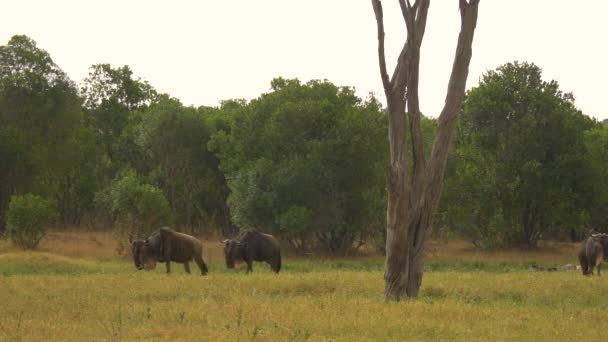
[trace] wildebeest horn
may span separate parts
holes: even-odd
[[[226,239],[221,242],[225,244],[227,243],[231,240],[228,239]]]

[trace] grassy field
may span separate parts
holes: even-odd
[[[171,276],[164,274],[162,265],[152,272],[136,272],[130,259],[117,257],[111,237],[100,233],[80,234],[63,232],[51,234],[42,244],[40,252],[20,252],[3,243],[0,247],[0,341],[172,340],[237,341],[249,340],[318,341],[389,340],[603,340],[603,323],[608,307],[608,277],[584,277],[578,272],[532,272],[528,267],[534,263],[551,266],[574,262],[576,245],[553,244],[537,250],[506,250],[489,253],[476,251],[463,242],[433,243],[429,246],[428,261],[421,294],[417,300],[390,304],[383,301],[382,257],[360,256],[347,259],[321,259],[309,260],[287,257],[284,272],[278,275],[270,273],[266,265],[254,264],[254,274],[245,275],[244,270],[227,271],[221,260],[221,243],[205,242],[205,257],[210,265],[210,274],[206,277],[184,274],[180,266],[174,265]]]

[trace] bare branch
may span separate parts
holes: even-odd
[[[418,87],[419,79],[420,50],[425,31],[428,11],[430,0],[418,0],[416,4],[420,6],[416,15],[415,30],[415,37],[416,47],[411,57],[409,76],[407,86],[407,101],[413,159],[414,173],[412,185],[413,190],[411,194],[412,198],[418,198],[421,191],[423,191],[425,183],[423,179],[426,173],[426,164],[423,147],[423,142],[421,128],[421,112],[420,112]]]
[[[412,52],[412,48],[413,44],[409,38],[408,38],[398,58],[397,64],[394,71],[390,81],[392,92],[396,94],[400,94],[403,96],[403,100],[405,100],[405,96],[409,71],[410,56]]]
[[[461,29],[458,40],[455,57],[449,82],[444,107],[438,119],[438,131],[434,143],[430,161],[429,162],[429,176],[426,183],[433,189],[426,189],[431,192],[428,197],[432,202],[431,206],[435,206],[441,192],[443,176],[447,159],[447,155],[452,135],[454,124],[458,114],[461,110],[462,100],[463,99],[469,70],[469,66],[472,55],[472,45],[477,19],[479,0],[472,0],[468,3],[464,0],[460,0],[461,8]]]
[[[399,0],[400,7],[401,9],[402,15],[406,24],[407,29],[408,33],[408,37],[415,32],[414,31],[413,23],[415,20],[415,15],[416,17],[415,11],[412,11],[412,8],[410,4],[409,5],[409,0]]]
[[[467,1],[465,0],[459,0],[459,7],[461,12],[463,12],[467,5]]]
[[[378,39],[378,52],[380,71],[381,77],[385,91],[385,94],[388,96],[391,89],[390,83],[387,71],[386,64],[384,42],[384,36],[383,13],[382,6],[380,0],[372,0],[372,3],[377,23]]]
[[[412,11],[415,12],[416,12],[419,5],[420,1],[416,1],[412,7]]]
[[[407,5],[408,3],[409,8],[412,12],[416,12],[416,10],[418,6],[420,1],[416,0],[413,5],[411,5],[409,0],[407,0]]]
[[[479,2],[479,0],[467,0],[459,0],[459,7],[461,14],[461,16],[463,16],[466,9],[470,6],[478,6]]]
[[[411,7],[410,3],[409,5],[409,0],[400,0],[398,1],[401,9],[402,15],[404,18],[405,20],[408,16],[408,12]]]
[[[420,0],[416,2],[415,19],[415,28],[419,45],[421,44],[425,31],[428,12],[429,7],[430,3],[430,0]],[[421,6],[418,10],[418,4],[421,4]]]

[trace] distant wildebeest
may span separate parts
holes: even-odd
[[[604,260],[608,260],[608,234],[600,233],[596,234],[591,234],[587,239],[582,242],[578,255],[583,275],[593,275],[593,268],[596,267],[598,276],[600,275],[601,264]]]
[[[170,262],[184,263],[185,272],[190,273],[189,261],[194,261],[198,266],[202,275],[208,274],[208,269],[202,257],[202,243],[195,237],[182,233],[177,232],[167,227],[163,227],[144,240],[137,240],[131,241],[132,247],[132,252],[136,268],[150,270],[155,268],[157,262],[166,262],[166,272],[170,274]]]
[[[267,262],[270,266],[272,271],[278,273],[281,269],[281,259],[280,246],[278,241],[274,236],[256,231],[248,231],[241,234],[235,239],[230,239],[224,240],[224,252],[227,268],[235,268],[235,260],[241,260],[247,263],[247,272],[253,272],[252,265],[253,261]]]

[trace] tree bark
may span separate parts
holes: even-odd
[[[380,0],[371,0],[376,18],[378,34],[378,50],[380,73],[387,100],[389,123],[389,138],[390,160],[386,173],[388,195],[387,212],[387,230],[384,296],[386,300],[399,300],[405,297],[417,297],[422,281],[424,266],[424,246],[432,228],[432,217],[440,197],[448,150],[456,118],[461,108],[472,51],[472,44],[477,18],[479,0],[459,0],[461,19],[461,28],[444,107],[439,117],[438,130],[433,146],[430,159],[426,162],[422,145],[418,91],[420,50],[426,26],[426,21],[430,0],[416,0],[413,5],[407,0],[398,0],[408,32],[406,41],[397,61],[397,65],[390,80],[387,72],[384,49],[384,33],[382,4]],[[406,138],[408,123],[411,139],[412,159],[413,167],[410,168],[407,152]]]

